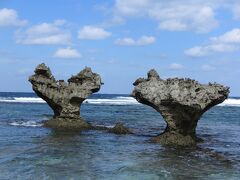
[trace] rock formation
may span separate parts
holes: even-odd
[[[165,80],[161,79],[156,71],[153,69],[148,72],[148,79],[141,78],[137,79],[133,84],[135,87],[131,95],[139,102],[150,106],[157,110],[162,116],[166,122],[167,126],[164,132],[152,140],[165,144],[190,145],[195,144],[198,139],[196,136],[196,129],[197,123],[203,113],[210,109],[212,107],[224,101],[228,96],[229,92],[229,88],[215,83],[214,84],[210,83],[206,85],[201,84],[194,80],[188,79],[184,79],[174,78]]]
[[[117,123],[114,127],[109,129],[108,132],[116,134],[133,134],[130,130],[121,123]]]
[[[100,76],[97,74],[92,72],[91,69],[87,67],[80,72],[76,75],[69,78],[67,83],[62,80],[56,81],[49,68],[43,63],[38,65],[35,70],[35,74],[29,77],[33,89],[37,95],[47,102],[47,103],[52,109],[54,113],[54,117],[50,120],[45,123],[45,126],[50,127],[56,129],[88,129],[92,127],[80,117],[80,107],[83,101],[89,96],[93,93],[98,92],[102,84]]]

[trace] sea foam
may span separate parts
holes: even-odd
[[[236,106],[240,107],[240,99],[234,99],[228,98],[230,99],[225,100],[223,103],[219,104],[219,106]]]
[[[43,99],[35,97],[9,97],[11,98],[2,97],[4,98],[0,97],[0,102],[4,102],[15,103],[46,103]]]
[[[39,127],[43,125],[44,124],[34,121],[17,121],[15,122],[8,123],[10,124],[8,125],[17,126],[32,127]]]
[[[119,96],[114,98],[109,99],[111,98],[99,99],[101,98],[95,99],[87,99],[83,102],[88,104],[103,105],[136,105],[140,104],[134,98],[130,97]],[[0,97],[0,103],[22,103],[46,103],[43,99],[36,97]],[[240,99],[229,98],[222,103],[217,106],[231,106],[240,107]]]

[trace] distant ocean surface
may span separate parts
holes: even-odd
[[[33,93],[6,93],[0,93],[0,179],[104,179],[221,179],[240,179],[240,98],[235,97],[231,97],[219,105],[214,107],[203,115],[197,126],[197,135],[205,141],[194,148],[180,148],[168,147],[152,143],[149,140],[151,137],[163,132],[166,124],[163,119],[153,108],[140,104],[133,98],[128,95],[112,94],[95,94],[85,101],[81,108],[81,116],[87,121],[95,125],[103,125],[111,127],[118,122],[122,122],[134,132],[134,135],[118,135],[112,134],[102,131],[87,131],[80,133],[65,133],[55,132],[49,129],[42,127],[42,121],[49,119],[54,114],[45,102]]]
[[[139,104],[136,100],[128,95],[112,94],[93,94],[90,98],[85,101],[84,103],[104,105],[134,105]],[[46,103],[44,100],[38,97],[33,93],[14,93],[0,92],[0,103],[6,102],[11,103]],[[226,100],[221,104],[217,105],[220,106],[239,106],[240,108],[240,98],[236,97],[230,97],[230,98]]]

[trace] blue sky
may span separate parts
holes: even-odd
[[[162,78],[175,77],[191,77],[202,83],[215,82],[230,86],[231,90],[231,96],[240,96],[240,18],[240,0],[172,0],[168,1],[162,0],[88,0],[43,0],[39,1],[25,0],[0,0],[0,91],[12,91],[31,92],[31,85],[27,80],[38,63],[44,62],[49,66],[57,79],[67,79],[73,74],[77,73],[86,66],[91,67],[93,71],[100,74],[104,83],[100,93],[130,93],[133,88],[132,83],[139,77],[145,77],[148,70],[155,67]]]

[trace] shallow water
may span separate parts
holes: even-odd
[[[87,131],[80,133],[61,133],[52,131],[49,129],[41,127],[42,121],[51,117],[52,112],[45,103],[27,102],[0,102],[0,179],[240,179],[240,107],[232,105],[220,106],[214,107],[204,115],[198,124],[197,133],[204,141],[194,148],[182,148],[166,147],[159,144],[150,143],[149,139],[163,131],[165,127],[165,123],[158,113],[150,107],[133,103],[100,103],[104,101],[122,99],[128,102],[132,100],[122,95],[96,95],[91,98],[90,102],[82,105],[81,114],[88,121],[96,125],[104,125],[111,126],[118,122],[122,122],[136,133],[136,135],[118,135],[107,133],[103,131]],[[0,99],[14,99],[14,97],[34,97],[33,94],[0,93]],[[97,100],[98,103],[91,103]]]

